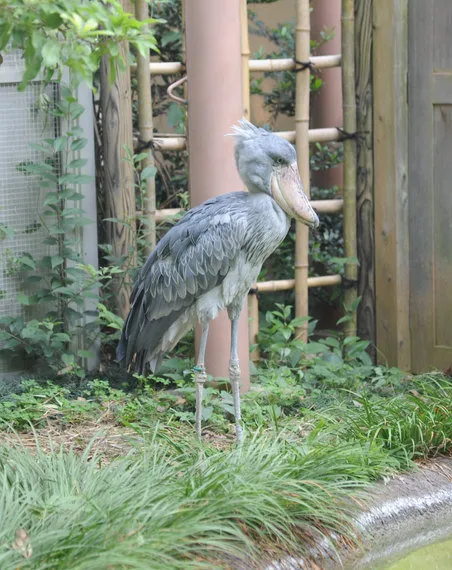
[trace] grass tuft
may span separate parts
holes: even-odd
[[[105,464],[88,449],[81,455],[62,451],[47,454],[38,449],[35,454],[23,448],[0,448],[0,546],[0,567],[6,570],[19,567],[23,570],[40,568],[83,570],[115,568],[154,569],[226,568],[229,558],[258,561],[263,551],[303,553],[312,537],[321,535],[328,529],[352,536],[351,517],[355,504],[350,498],[360,492],[379,473],[376,467],[381,452],[375,447],[368,452],[372,459],[363,466],[363,452],[359,444],[345,443],[339,446],[316,446],[313,440],[300,447],[281,439],[255,438],[242,447],[223,451],[206,448],[192,440],[181,443],[184,453],[179,453],[156,434],[143,453],[134,453],[125,458]],[[23,532],[22,542],[15,540],[18,531]]]

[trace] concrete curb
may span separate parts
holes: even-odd
[[[324,570],[371,570],[385,567],[395,560],[412,551],[452,536],[452,458],[441,457],[421,464],[417,470],[408,473],[400,474],[387,481],[377,483],[366,502],[367,506],[355,520],[362,545],[362,549],[351,551],[340,547],[336,553],[330,543],[326,540],[319,544],[313,553],[314,564],[294,557],[289,557],[266,566],[264,570],[306,570],[310,568],[316,568]],[[336,537],[332,536],[333,543]]]

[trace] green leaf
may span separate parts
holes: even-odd
[[[18,259],[21,264],[26,266],[33,270],[37,269],[36,268],[36,264],[32,257],[29,255],[25,255]]]
[[[70,168],[80,168],[86,165],[88,161],[87,159],[75,159],[70,162],[68,166]]]
[[[154,177],[157,171],[156,167],[152,166],[147,166],[149,167],[144,168],[141,174],[141,178],[144,182],[146,180]]]
[[[11,23],[7,22],[2,22],[0,25],[0,50],[3,50],[5,48],[9,41],[12,29]]]
[[[291,331],[287,329],[284,329],[280,331],[281,334],[286,341],[289,340],[292,334],[292,332]]]
[[[310,317],[306,316],[304,317],[298,317],[294,318],[291,322],[291,325],[294,327],[299,327],[301,326],[308,321],[309,321]]]
[[[88,144],[88,140],[85,138],[77,138],[72,141],[71,146],[71,150],[76,151],[78,150],[82,150]]]
[[[52,256],[50,261],[52,269],[64,263],[64,258],[60,256],[56,255],[57,256]]]
[[[24,281],[25,284],[34,284],[39,283],[42,281],[42,277],[39,275],[29,275]]]
[[[213,411],[213,407],[211,406],[204,406],[202,412],[202,419],[206,421],[209,420],[212,415]]]
[[[59,62],[60,56],[60,52],[61,48],[59,42],[55,40],[48,40],[42,48],[41,53],[44,63],[46,67],[54,67]]]
[[[44,205],[53,205],[57,204],[60,200],[60,196],[55,192],[48,192],[44,200]]]
[[[62,184],[81,184],[88,183],[94,181],[94,176],[72,173],[69,174],[65,174],[59,177],[59,182]]]
[[[326,352],[328,349],[323,344],[316,342],[309,342],[304,348],[305,355],[306,354],[317,354]]]
[[[45,24],[48,28],[55,29],[56,29],[63,24],[63,20],[58,12],[51,12],[53,13],[45,14],[43,16],[43,20]]]
[[[32,301],[31,297],[24,294],[18,294],[17,297],[17,301],[21,304],[26,306],[33,305],[33,301]]]
[[[75,361],[75,356],[72,354],[68,353],[64,353],[61,355],[61,359],[66,366],[69,367],[73,365]]]
[[[79,350],[77,353],[78,356],[82,358],[91,358],[95,356],[93,352],[88,350]]]
[[[181,106],[176,103],[171,103],[168,108],[167,115],[167,119],[169,126],[173,128],[178,126],[184,119],[185,115],[184,111]]]
[[[50,236],[45,238],[42,241],[43,244],[50,245],[54,245],[58,244],[58,240],[55,238]]]
[[[56,152],[64,150],[66,147],[68,140],[66,136],[61,136],[56,138],[53,142],[53,147]]]

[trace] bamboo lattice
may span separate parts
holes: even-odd
[[[331,142],[344,140],[344,199],[310,201],[316,212],[333,214],[344,212],[344,239],[346,255],[349,259],[345,269],[346,288],[345,293],[345,304],[350,310],[351,319],[346,325],[345,332],[349,335],[356,334],[356,283],[357,275],[356,254],[356,142],[346,133],[356,133],[356,109],[354,75],[354,0],[342,0],[342,54],[319,56],[310,56],[310,0],[296,0],[296,48],[295,59],[268,59],[256,60],[250,59],[248,31],[247,0],[240,0],[242,76],[243,86],[243,115],[249,120],[250,106],[250,72],[275,72],[296,69],[296,61],[310,64],[296,74],[296,90],[295,130],[274,133],[289,141],[296,144],[298,164],[306,195],[310,196],[309,144],[316,142]],[[257,283],[249,296],[250,328],[250,343],[255,344],[259,329],[258,320],[259,312],[257,294],[295,289],[296,316],[306,316],[308,312],[308,288],[342,284],[342,275],[308,277],[308,228],[297,221],[296,233],[295,278]],[[323,69],[342,66],[343,88],[344,131],[338,128],[309,129],[309,96],[311,68]],[[185,136],[158,135],[153,137],[153,147],[161,152],[186,150],[186,140]],[[151,75],[180,74],[184,69],[183,62],[151,62],[146,64]],[[176,217],[184,210],[179,208],[157,210],[149,212],[157,222]],[[307,323],[297,331],[300,338],[307,340]],[[130,69],[140,77],[142,73],[143,61]],[[251,356],[254,361],[259,359],[259,353],[255,350]],[[148,120],[152,126],[152,108]]]

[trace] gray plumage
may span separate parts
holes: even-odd
[[[289,228],[289,220],[270,196],[263,194],[251,194],[244,192],[234,192],[210,200],[188,212],[159,242],[140,272],[131,297],[131,310],[126,320],[121,341],[118,350],[118,360],[125,360],[127,365],[131,365],[135,355],[134,370],[143,373],[148,362],[152,371],[157,370],[164,353],[172,348],[185,333],[199,321],[213,320],[219,312],[227,307],[240,312],[246,294],[257,278],[263,262],[274,251],[284,238]],[[164,335],[176,321],[178,330],[169,337]]]
[[[131,308],[125,322],[117,352],[117,361],[124,361],[128,368],[140,373],[157,370],[165,353],[173,348],[184,334],[198,322],[202,325],[203,337],[194,380],[201,386],[197,412],[197,431],[201,430],[200,409],[202,396],[202,384],[205,380],[204,355],[209,323],[226,307],[232,324],[230,374],[233,387],[239,438],[240,401],[238,396],[239,378],[237,343],[237,321],[249,289],[256,281],[264,261],[280,244],[288,232],[291,216],[315,228],[319,220],[303,191],[296,164],[296,154],[292,145],[268,131],[255,127],[243,119],[238,127],[234,127],[236,163],[239,173],[249,192],[235,192],[214,198],[189,211],[159,242],[141,270],[131,295]]]

